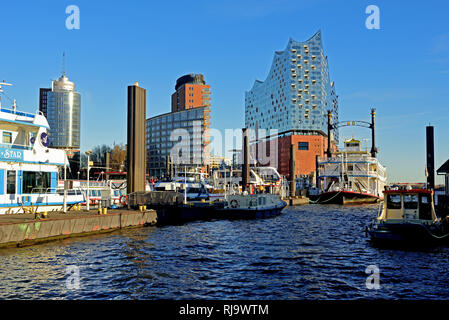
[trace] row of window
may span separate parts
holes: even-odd
[[[40,193],[48,191],[51,186],[51,172],[44,172],[22,171],[22,190],[17,190],[24,194],[36,193]],[[6,175],[6,190],[7,194],[16,194],[17,174],[16,170],[7,170]]]

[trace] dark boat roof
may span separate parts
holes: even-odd
[[[449,173],[449,159],[437,170],[437,174]]]
[[[432,190],[426,189],[408,189],[410,190],[404,189],[399,189],[397,190],[384,190],[383,192],[386,194],[432,194],[433,192]]]

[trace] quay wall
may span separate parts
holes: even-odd
[[[123,210],[103,215],[93,214],[74,213],[49,215],[48,219],[33,219],[30,214],[26,215],[14,215],[13,219],[6,217],[0,217],[0,248],[31,245],[44,242],[78,236],[88,235],[105,232],[109,232],[123,228],[147,226],[156,224],[157,218],[156,212],[153,210],[143,212],[131,210]]]

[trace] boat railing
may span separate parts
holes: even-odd
[[[29,194],[34,195],[52,195],[56,194],[60,195],[64,195],[64,188],[59,187],[53,188],[34,187]],[[67,189],[67,195],[82,195],[82,191],[79,187],[74,189]]]
[[[383,171],[365,170],[346,170],[343,172],[349,176],[364,176],[368,175],[372,177],[385,177],[385,173]],[[341,172],[338,170],[333,169],[333,170],[329,169],[328,170],[320,171],[320,176],[333,176],[337,177],[341,176]]]
[[[26,112],[18,111],[14,109],[3,108],[3,106],[0,110],[2,112],[8,113],[10,114],[14,114],[19,116],[23,116],[33,118],[35,118],[36,114],[34,114]]]
[[[30,150],[34,147],[26,145],[16,144],[0,143],[0,147],[2,148],[11,149]]]
[[[370,156],[364,156],[360,157],[359,155],[355,156],[345,156],[343,157],[341,156],[329,158],[325,157],[320,157],[318,158],[318,162],[320,165],[324,165],[330,163],[340,163],[343,161],[350,164],[353,163],[359,163],[364,162],[362,163],[376,164],[380,165],[380,163],[378,159]]]

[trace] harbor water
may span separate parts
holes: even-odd
[[[82,238],[75,238],[29,247],[0,250],[0,299],[311,299],[447,299],[449,295],[449,279],[448,275],[449,248],[441,247],[417,251],[382,249],[371,246],[363,230],[377,215],[377,205],[353,206],[308,205],[286,208],[280,216],[268,219],[231,221],[225,220],[186,223],[182,225],[133,229]],[[368,266],[376,266],[379,270],[379,289],[369,289],[365,283],[370,275],[365,272]],[[79,288],[70,286],[73,268],[79,271]]]

